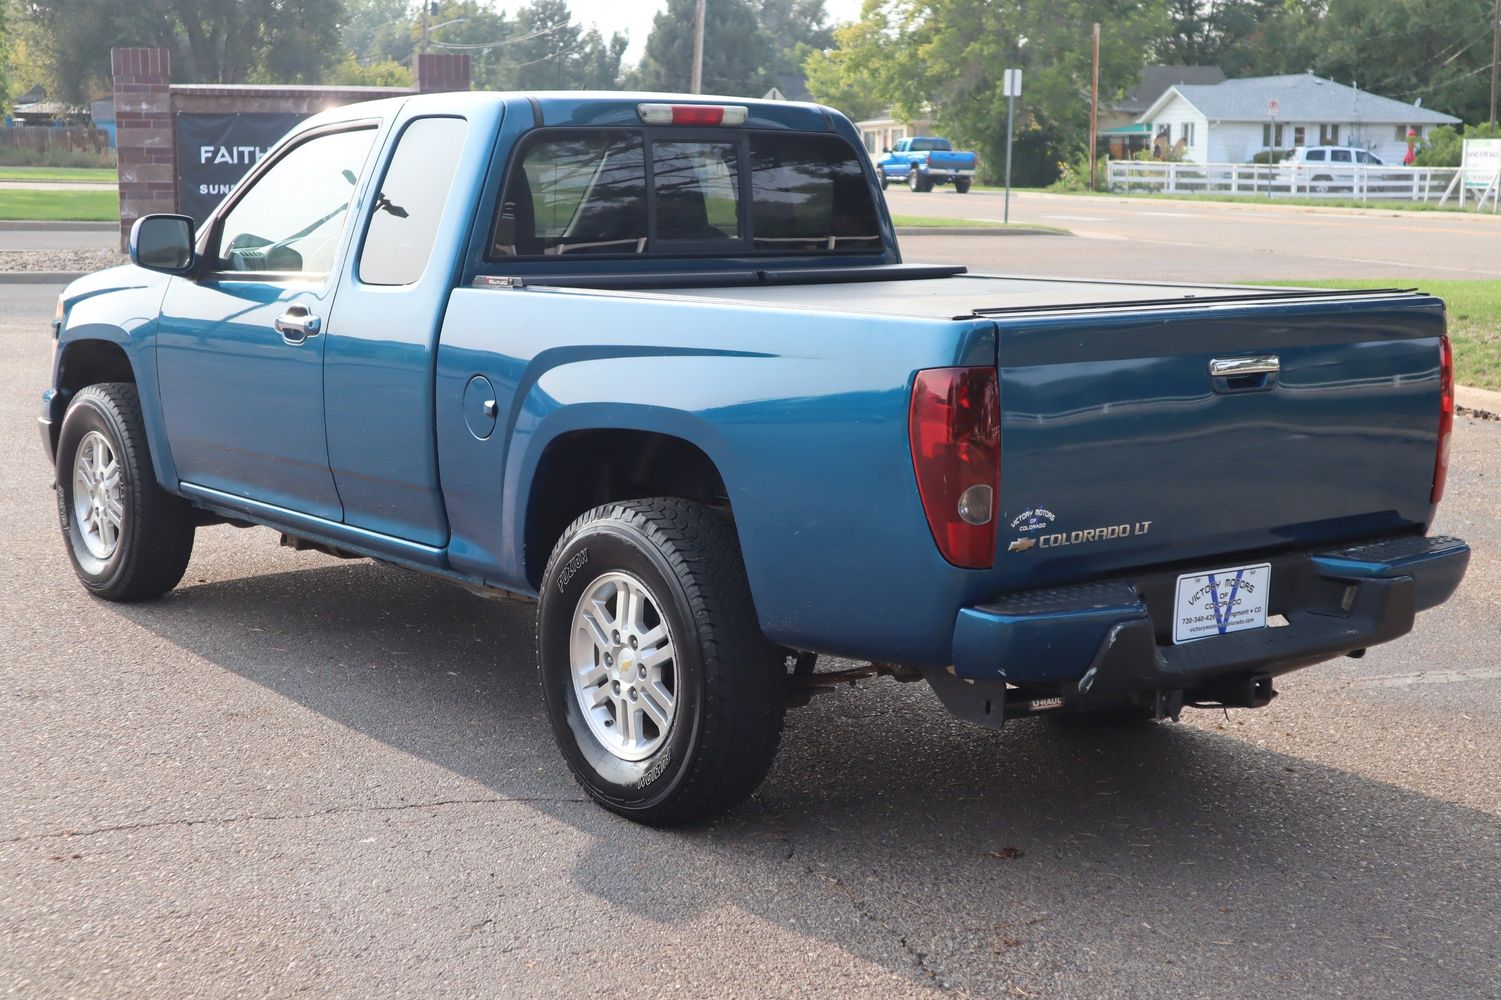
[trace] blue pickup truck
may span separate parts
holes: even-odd
[[[74,281],[57,301],[53,374],[39,417],[66,552],[86,590],[113,602],[155,598],[181,581],[199,528],[269,526],[287,544],[419,570],[479,593],[537,601],[540,683],[561,751],[583,787],[604,806],[645,823],[677,824],[724,809],[750,794],[770,768],[787,707],[858,676],[925,680],[955,714],[989,727],[1015,717],[1124,713],[1174,719],[1184,706],[1262,706],[1276,675],[1397,638],[1459,585],[1469,557],[1463,542],[1426,533],[1444,486],[1454,396],[1443,303],[1413,291],[1335,292],[970,275],[961,268],[904,264],[870,164],[846,118],[816,105],[622,94],[470,94],[408,97],[340,108],[306,121],[263,159],[199,230],[184,216],[142,217],[130,235],[131,264]],[[820,653],[856,661],[832,671]]]
[[[949,139],[934,137],[914,137],[899,140],[876,166],[877,178],[883,191],[892,182],[905,182],[913,192],[922,193],[931,191],[934,186],[952,183],[956,192],[962,194],[969,192],[975,174],[977,159],[975,152],[955,151]]]

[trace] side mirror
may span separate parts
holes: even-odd
[[[140,217],[133,225],[128,244],[130,260],[139,267],[171,274],[183,274],[191,270],[194,263],[194,221],[189,217],[181,215],[158,214]]]
[[[886,154],[890,154],[893,150],[889,147],[882,148],[882,152]]]

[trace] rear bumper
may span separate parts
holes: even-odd
[[[974,177],[975,170],[971,168],[954,168],[921,166],[919,171],[933,179],[949,179]]]
[[[1019,593],[959,612],[954,635],[954,671],[933,684],[948,703],[944,687],[988,691],[993,697],[1008,686],[1021,687],[1048,701],[1047,707],[1080,707],[1140,700],[1137,696],[1155,692],[1180,692],[1189,701],[1225,688],[1225,680],[1262,674],[1277,675],[1395,639],[1411,631],[1416,613],[1446,601],[1462,580],[1469,561],[1469,546],[1456,538],[1406,536],[1379,541],[1273,557],[1269,614],[1286,617],[1287,626],[1244,631],[1175,646],[1169,640],[1176,569],[1137,578]]]

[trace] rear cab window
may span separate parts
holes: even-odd
[[[879,214],[856,149],[840,136],[819,133],[635,128],[556,128],[540,130],[525,140],[506,175],[487,259],[543,259],[562,256],[659,257],[883,253]]]

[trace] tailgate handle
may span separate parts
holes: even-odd
[[[1214,359],[1209,362],[1209,374],[1213,377],[1232,377],[1242,375],[1257,375],[1274,374],[1280,372],[1280,358],[1275,355],[1262,355],[1234,358]]]
[[[1208,367],[1215,391],[1222,393],[1251,392],[1271,389],[1275,386],[1280,370],[1280,358],[1275,355],[1258,355],[1234,358],[1211,359]]]

